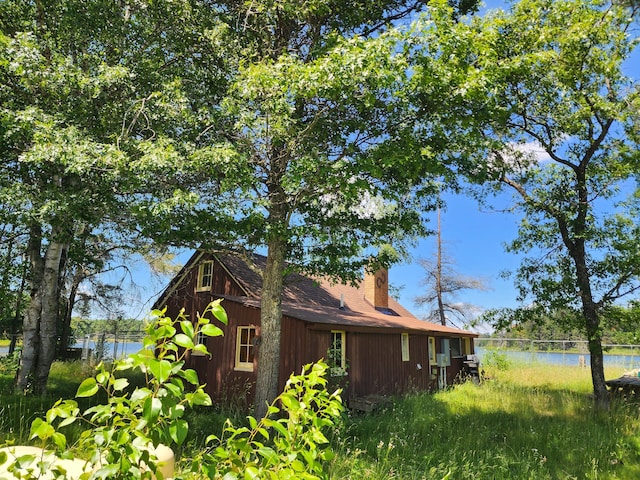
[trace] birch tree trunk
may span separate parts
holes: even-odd
[[[16,389],[22,393],[32,389],[34,393],[40,394],[45,392],[51,365],[55,359],[57,338],[56,332],[58,315],[59,283],[61,260],[68,247],[66,243],[54,240],[50,240],[43,258],[41,253],[42,239],[42,228],[34,225],[31,230],[28,252],[31,265],[31,299],[23,320],[23,347],[20,367],[16,382]],[[55,228],[52,234],[52,239],[57,238]]]
[[[51,241],[46,251],[42,287],[42,306],[39,331],[40,339],[40,347],[35,374],[34,391],[39,394],[46,392],[47,383],[51,365],[56,358],[57,336],[57,326],[59,307],[59,279],[62,259],[68,249],[68,244],[57,241]]]
[[[39,350],[39,323],[42,306],[42,285],[44,270],[44,261],[41,255],[42,233],[40,225],[33,224],[30,228],[30,235],[27,250],[31,269],[30,282],[30,301],[23,318],[23,343],[20,366],[16,381],[16,391],[25,392],[34,373]]]

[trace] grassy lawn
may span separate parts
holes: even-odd
[[[506,370],[488,371],[490,378],[480,385],[467,383],[439,393],[411,395],[373,413],[348,415],[341,428],[334,433],[332,440],[336,455],[329,466],[330,479],[362,479],[371,480],[394,479],[629,479],[640,478],[640,403],[616,401],[608,413],[596,411],[592,406],[589,368],[538,365],[512,366]],[[50,394],[45,399],[12,395],[10,376],[0,374],[0,441],[26,441],[31,420],[44,412],[58,397],[71,398],[86,371],[78,364],[54,364]],[[192,436],[180,453],[187,459],[190,452],[202,446],[202,439],[211,433],[220,434],[223,418],[219,412],[200,410],[191,414]],[[621,369],[610,369],[606,378],[620,376]]]
[[[334,479],[505,479],[577,479],[640,478],[640,412],[638,403],[616,402],[608,414],[594,410],[590,396],[591,389],[590,370],[578,367],[540,365],[516,367],[490,374],[493,378],[480,385],[468,383],[437,394],[417,394],[399,401],[391,407],[372,414],[351,417],[335,442],[338,453],[331,470]],[[607,378],[621,375],[621,370],[607,371]]]

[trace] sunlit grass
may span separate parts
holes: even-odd
[[[640,478],[640,415],[637,403],[614,403],[610,413],[599,412],[593,405],[590,372],[588,368],[536,365],[527,367],[513,367],[505,371],[488,372],[491,378],[480,385],[468,383],[434,394],[415,394],[398,401],[392,407],[369,414],[355,415],[348,419],[344,428],[333,440],[338,454],[332,465],[331,478],[379,480],[395,478],[408,479],[503,479]],[[607,377],[618,376],[622,371],[609,372]]]
[[[622,401],[614,402],[610,412],[599,412],[593,405],[590,369],[573,366],[554,366],[542,364],[522,364],[500,369],[486,367],[487,379],[480,385],[466,383],[438,393],[417,393],[398,400],[391,405],[370,414],[351,414],[332,439],[336,456],[330,465],[330,478],[359,480],[414,479],[640,479],[640,403]],[[27,443],[31,421],[45,412],[57,398],[73,398],[78,385],[91,371],[79,362],[53,364],[49,394],[45,397],[27,397],[12,393],[12,377],[0,376],[0,442]],[[188,442],[176,453],[190,459],[190,452],[202,448],[206,435],[221,433],[225,412],[204,410],[193,411],[188,417],[192,427]],[[609,368],[605,374],[608,379],[623,374],[622,368]]]

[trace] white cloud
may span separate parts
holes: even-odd
[[[546,162],[552,159],[542,146],[538,142],[533,141],[529,142],[511,145],[514,150],[526,155],[531,159],[538,163]]]

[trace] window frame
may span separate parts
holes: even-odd
[[[407,333],[401,333],[401,347],[402,361],[404,362],[408,362],[410,361],[409,340],[409,334]]]
[[[198,271],[196,283],[196,292],[206,292],[210,291],[213,283],[213,260],[202,261],[198,266]],[[209,272],[205,274],[205,267],[209,267]],[[208,278],[208,285],[203,281]]]
[[[428,336],[428,349],[429,361],[430,365],[436,365],[437,363],[436,339],[436,338],[432,336]]]
[[[343,376],[347,375],[346,348],[346,331],[342,330],[331,330],[330,345],[329,349],[327,353],[330,367],[330,376]],[[340,338],[339,365],[335,354],[336,348],[336,339]]]
[[[257,335],[257,330],[255,326],[251,325],[242,325],[236,327],[236,346],[234,370],[238,371],[253,372],[254,368],[255,351],[254,350],[254,340]],[[248,330],[247,343],[242,343],[242,334],[244,330]],[[246,358],[242,358],[243,348],[246,348]],[[247,360],[251,357],[251,361]]]

